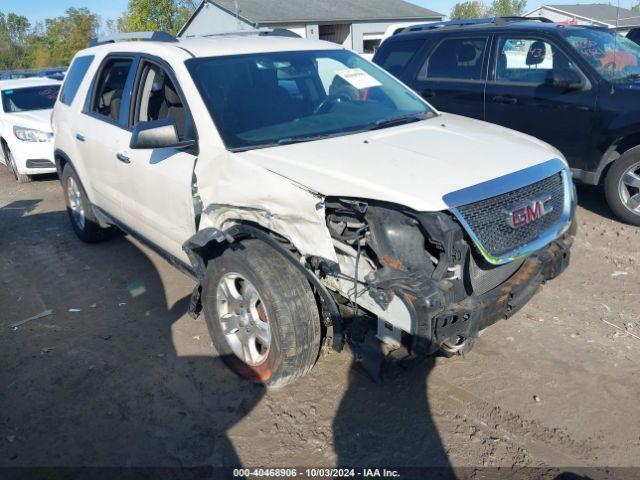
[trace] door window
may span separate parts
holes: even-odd
[[[143,66],[136,97],[133,124],[158,120],[168,119],[174,122],[180,140],[195,139],[193,124],[173,81],[163,68],[147,61]]]
[[[119,119],[123,96],[127,79],[133,60],[131,59],[111,59],[106,62],[101,71],[96,86],[91,108],[91,112],[98,115],[103,116],[117,122]]]
[[[566,55],[547,42],[539,39],[525,38],[502,38],[498,44],[498,55],[496,67],[496,82],[519,83],[533,85],[541,85],[549,82],[553,74],[560,73],[567,70],[577,72],[576,68]]]
[[[446,39],[438,45],[424,64],[419,73],[417,79],[421,81],[438,78],[443,79],[476,80],[482,80],[482,72],[483,60],[488,40],[487,37],[467,37],[463,38],[454,38]]]
[[[404,73],[406,68],[414,57],[423,44],[424,40],[410,40],[406,41],[394,41],[384,45],[375,59],[376,63],[395,76],[399,76]]]

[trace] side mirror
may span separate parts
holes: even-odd
[[[579,90],[585,87],[585,81],[574,69],[558,69],[556,70],[551,70],[546,80],[546,84],[555,87],[567,90]]]
[[[169,148],[186,148],[194,145],[196,141],[190,140],[180,141],[178,135],[175,123],[169,119],[164,119],[146,122],[141,122],[136,125],[133,130],[130,145],[130,149],[146,149]]]

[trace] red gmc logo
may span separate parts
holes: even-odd
[[[551,198],[550,194],[534,200],[525,205],[519,206],[511,210],[507,211],[508,215],[507,222],[512,228],[516,229],[529,224],[549,213],[553,210],[553,206],[547,206],[546,204]]]

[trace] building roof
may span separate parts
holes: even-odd
[[[614,5],[596,3],[592,4],[551,5],[543,5],[543,7],[547,7],[581,17],[588,19],[592,19],[600,22],[615,26],[618,18],[618,27],[625,27],[640,25],[640,12],[636,12],[623,8],[618,8]]]
[[[434,18],[442,18],[444,15],[428,9],[414,5],[403,0],[256,0],[204,0],[203,5],[206,1],[234,14],[236,13],[236,2],[238,6],[238,15],[252,23],[264,24],[269,23],[294,23],[338,21],[391,20],[404,20]]]

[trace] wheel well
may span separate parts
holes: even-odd
[[[54,158],[59,178],[62,178],[62,173],[66,164],[70,161],[69,160],[62,152],[56,151],[54,155]]]
[[[195,274],[200,282],[204,279],[208,262],[227,248],[232,247],[234,243],[250,238],[261,240],[270,245],[303,273],[309,282],[317,302],[319,310],[322,316],[324,308],[334,329],[333,340],[333,349],[341,352],[344,341],[342,333],[342,317],[333,297],[317,276],[300,262],[300,253],[290,241],[278,234],[250,221],[241,221],[224,231],[213,228],[208,228],[200,231],[184,243],[183,248],[189,259]],[[200,302],[199,297],[195,302],[197,311]]]
[[[624,154],[628,150],[639,145],[640,145],[640,132],[638,132],[633,134],[629,135],[618,142],[617,143],[616,149],[620,155]]]

